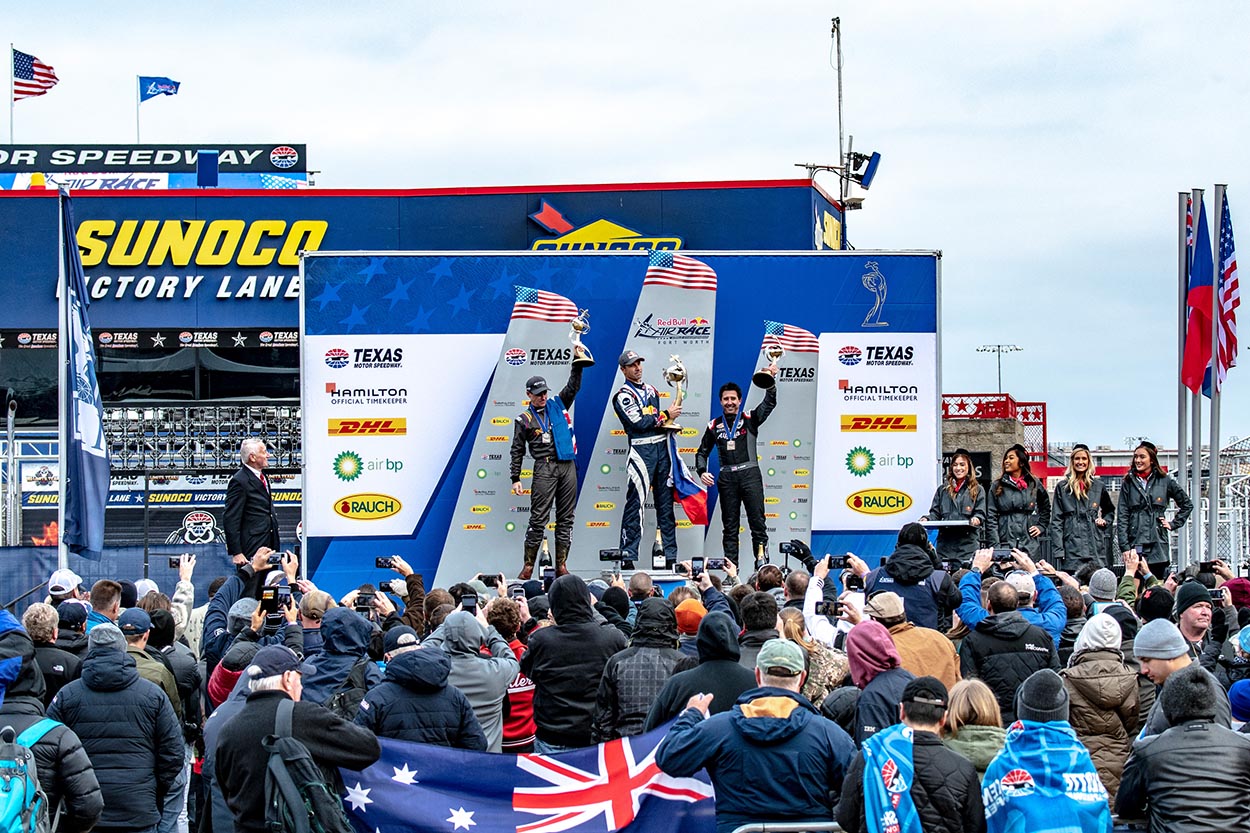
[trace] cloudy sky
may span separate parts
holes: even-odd
[[[463,1],[434,3],[217,2],[194,7],[66,2],[6,9],[0,36],[55,66],[62,83],[49,96],[17,103],[16,139],[25,142],[133,142],[135,74],[166,75],[184,83],[181,94],[143,105],[143,140],[151,142],[292,140],[306,142],[321,187],[419,187],[792,177],[795,163],[837,159],[836,78],[831,59],[830,17],[840,15],[844,31],[846,126],[857,147],[884,155],[878,181],[847,229],[858,248],[930,248],[943,250],[943,386],[948,393],[995,390],[995,357],[974,352],[981,343],[1012,343],[1024,350],[1004,358],[1003,385],[1019,399],[1049,402],[1050,440],[1120,445],[1131,435],[1175,445],[1176,192],[1202,185],[1226,182],[1245,251],[1250,251],[1250,61],[1246,59],[1250,6],[1239,2],[955,3],[672,2],[507,4]],[[1250,435],[1250,353],[1244,367],[1232,371],[1223,407],[1223,437]]]

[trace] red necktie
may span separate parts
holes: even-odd
[[[267,479],[262,471],[260,474],[260,479],[267,493],[269,492],[269,488],[268,484]]]

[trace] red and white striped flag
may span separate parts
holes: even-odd
[[[32,55],[13,49],[12,54],[13,80],[13,100],[17,101],[29,97],[44,95],[59,82],[53,68]]]
[[[1240,303],[1239,282],[1232,225],[1226,194],[1223,201],[1218,257],[1220,314],[1219,351],[1217,362],[1217,389],[1222,386],[1229,368],[1236,366],[1237,344],[1236,311]]]
[[[579,310],[572,301],[558,294],[527,287],[516,286],[516,300],[510,319],[528,319],[558,323],[568,323],[577,317]]]
[[[762,350],[772,344],[774,338],[786,351],[819,353],[819,342],[816,336],[804,329],[792,325],[771,321],[765,321],[765,335],[761,348]]]
[[[715,271],[708,265],[696,259],[676,254],[667,250],[653,250],[650,254],[649,264],[644,280],[644,286],[653,285],[660,285],[686,289],[710,290],[715,291],[717,287],[717,279]]]

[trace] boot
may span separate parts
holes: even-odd
[[[556,543],[556,573],[557,577],[563,576],[569,574],[566,564],[569,552],[569,546],[561,543]]]
[[[518,576],[518,580],[523,581],[527,581],[531,579],[538,551],[538,545],[532,545],[526,544],[524,548],[524,565]]]

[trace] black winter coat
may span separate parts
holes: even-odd
[[[630,646],[612,656],[606,665],[599,685],[596,706],[592,720],[592,742],[599,743],[618,738],[641,734],[649,711],[661,689],[673,673],[676,665],[685,656],[677,648],[676,622],[674,609],[665,599],[649,598],[640,606]]]
[[[1148,563],[1170,562],[1169,533],[1158,523],[1164,516],[1170,500],[1179,508],[1170,524],[1173,530],[1181,529],[1193,511],[1192,501],[1181,486],[1169,475],[1150,477],[1145,487],[1141,486],[1140,478],[1131,474],[1121,486],[1118,502],[1116,532],[1118,550],[1122,552],[1137,546],[1143,546],[1143,556]]]
[[[141,829],[155,825],[160,820],[160,811],[165,795],[184,766],[184,745],[181,731],[170,701],[160,687],[139,677],[133,657],[115,649],[95,648],[85,658],[81,678],[66,685],[52,702],[47,715],[64,723],[77,734],[94,768],[105,804],[98,826],[110,828]]]
[[[627,646],[625,637],[617,628],[594,620],[587,586],[580,577],[571,574],[557,578],[547,593],[556,625],[538,629],[530,635],[528,649],[521,662],[521,672],[535,683],[534,710],[538,738],[549,744],[572,747],[591,745],[591,721],[600,679],[610,657]]]
[[[1115,533],[1115,507],[1101,479],[1095,476],[1091,480],[1087,494],[1079,499],[1065,479],[1056,486],[1053,497],[1050,530],[1051,554],[1050,561],[1061,570],[1074,573],[1085,563],[1095,563],[1098,567],[1109,566],[1108,558],[1110,543]],[[1107,525],[1100,529],[1095,522],[1101,517]]]
[[[68,727],[60,726],[52,729],[32,747],[41,787],[47,796],[51,815],[63,798],[65,803],[62,812],[59,833],[84,833],[95,825],[104,807],[104,801],[91,763],[77,735]],[[18,735],[44,717],[44,709],[39,697],[16,693],[11,686],[0,706],[0,726],[11,726]]]
[[[85,655],[88,649],[87,634],[83,632],[60,630],[54,646],[58,648],[72,654],[81,660]]]
[[[42,673],[45,685],[45,691],[42,701],[46,707],[64,685],[80,676],[81,670],[81,660],[71,653],[47,643],[35,644],[35,659]]]
[[[975,499],[970,494],[970,484],[975,482],[970,476],[952,498],[945,482],[935,491],[932,503],[926,517],[932,521],[970,521],[974,518],[979,519],[979,525],[963,527],[939,527],[935,549],[940,559],[970,561],[979,545],[981,531],[986,528],[988,507],[985,490],[979,487]]]
[[[861,692],[856,705],[854,741],[861,747],[864,740],[879,731],[899,722],[899,711],[898,707],[902,700],[903,688],[916,677],[910,672],[901,668],[891,668],[877,673]]]
[[[937,735],[926,731],[918,731],[914,733],[913,750],[914,777],[909,792],[925,833],[983,833],[986,828],[980,781],[975,768],[968,760],[943,746]],[[863,753],[858,752],[843,782],[841,800],[837,810],[838,824],[849,833],[868,833],[864,807],[864,788],[863,783],[865,764]],[[875,823],[873,830],[879,829]]]
[[[867,596],[886,591],[895,592],[902,598],[907,619],[919,627],[947,630],[951,623],[951,613],[958,608],[961,602],[960,590],[947,571],[934,566],[934,557],[929,550],[912,544],[904,544],[897,547],[882,566],[870,571],[865,578],[865,591]]]
[[[447,747],[487,751],[487,741],[468,699],[456,688],[448,684],[452,661],[441,648],[423,647],[397,655],[388,663],[383,681],[366,694],[354,719],[354,724],[370,729],[378,736]]]
[[[694,668],[677,673],[668,679],[655,698],[647,716],[643,731],[651,731],[679,715],[685,708],[690,697],[699,693],[710,693],[714,696],[709,708],[710,715],[730,710],[743,693],[758,686],[753,671],[746,669],[739,663],[740,649],[737,639],[738,628],[729,615],[718,612],[710,612],[701,620],[697,636],[698,665]]]
[[[1039,557],[1041,537],[1035,539],[1029,535],[1029,528],[1033,526],[1040,528],[1043,536],[1047,533],[1051,520],[1051,509],[1049,497],[1044,486],[1035,481],[1022,490],[1012,480],[1001,476],[991,486],[988,497],[988,538],[991,546],[1009,547],[1021,549],[1029,553],[1035,559]]]
[[[198,727],[202,725],[203,719],[202,696],[201,692],[203,683],[196,658],[188,647],[178,642],[162,649],[150,646],[146,649],[148,653],[168,666],[174,677],[183,711],[184,725]]]
[[[1035,671],[1048,668],[1058,672],[1060,668],[1057,652],[1050,635],[1043,629],[1026,621],[1017,610],[989,616],[977,624],[976,628],[964,638],[959,650],[962,678],[980,678],[994,693],[1000,707],[1004,727],[1015,722],[1015,694],[1020,685]]]

